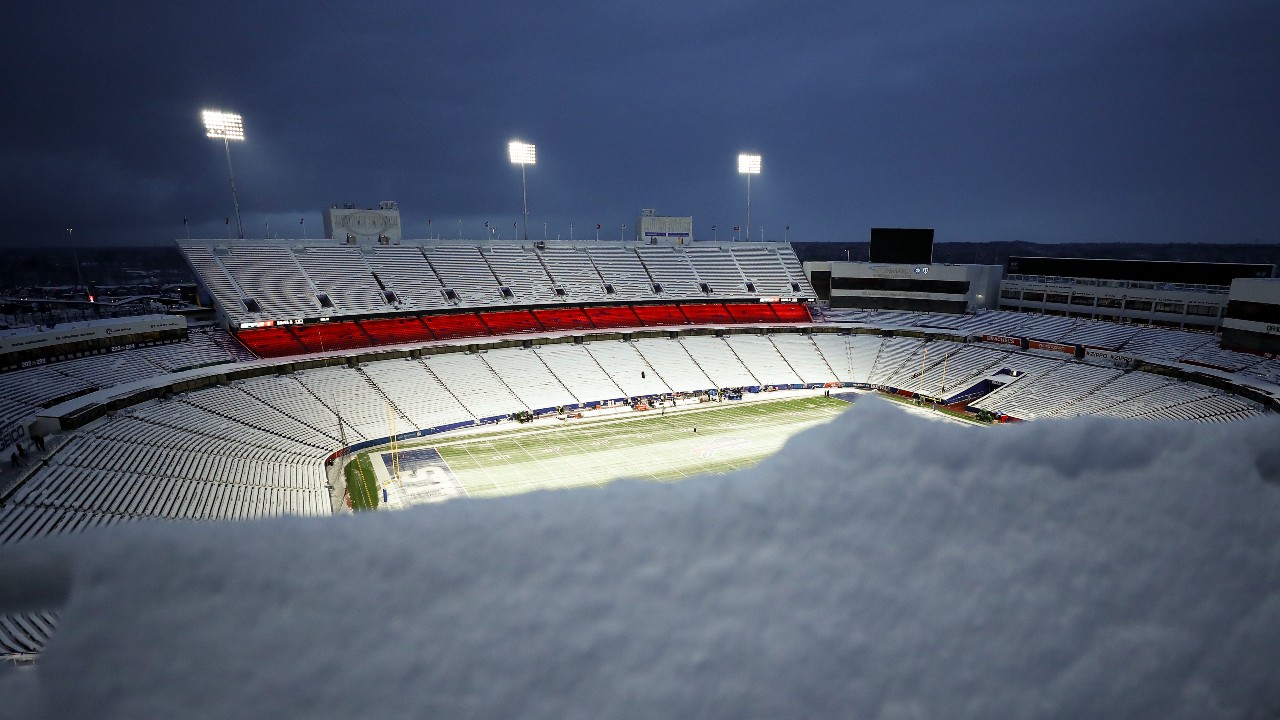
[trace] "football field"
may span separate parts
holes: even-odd
[[[827,421],[848,407],[845,401],[820,396],[765,402],[715,404],[709,408],[662,414],[659,410],[621,415],[614,419],[585,422],[573,420],[533,427],[507,426],[490,433],[462,435],[403,446],[395,455],[385,449],[371,453],[372,467],[386,493],[386,505],[394,507],[441,500],[456,496],[487,497],[516,494],[535,490],[600,485],[624,477],[671,481],[703,473],[721,473],[750,466],[778,450],[791,436],[811,426]]]

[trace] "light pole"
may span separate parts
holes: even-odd
[[[525,176],[525,165],[530,164],[536,164],[536,150],[535,145],[512,140],[509,144],[509,150],[510,162],[521,165],[522,177],[522,192],[524,225],[523,232],[523,240],[528,241],[527,226],[528,215],[527,196],[527,188]]]
[[[202,114],[208,137],[212,139],[223,139],[226,153],[230,185],[233,197],[233,202],[237,218],[238,234],[239,239],[244,239],[244,234],[232,168],[229,146],[229,140],[243,141],[244,137],[242,117],[240,115],[213,110],[205,110]]]
[[[750,180],[752,175],[756,174],[760,174],[762,157],[757,154],[739,154],[738,159],[738,173],[747,175],[747,210],[745,232],[745,240],[750,242]]]

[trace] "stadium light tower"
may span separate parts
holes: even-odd
[[[761,173],[761,156],[757,154],[739,154],[738,159],[738,173],[747,175],[747,210],[745,230],[745,237],[746,241],[750,242],[750,180],[752,175]]]
[[[223,140],[227,159],[229,177],[235,211],[237,219],[238,238],[245,239],[232,168],[229,144],[230,140],[243,141],[244,135],[242,118],[239,114],[221,112],[216,110],[205,110],[202,115],[208,138]]]
[[[536,164],[536,150],[535,145],[517,141],[510,141],[509,147],[510,162],[521,165],[522,177],[523,223],[523,240],[528,241],[527,226],[528,217],[527,194],[527,187],[525,179],[525,165],[530,164]]]

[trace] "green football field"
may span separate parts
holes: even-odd
[[[778,450],[791,435],[829,420],[849,406],[845,401],[820,396],[768,402],[737,403],[731,401],[708,408],[663,414],[656,410],[592,422],[574,421],[535,427],[504,426],[504,430],[404,446],[399,454],[400,476],[393,477],[391,454],[384,449],[371,454],[392,508],[456,496],[487,497],[524,493],[532,490],[600,485],[624,477],[672,481],[703,473],[721,473],[750,466]]]

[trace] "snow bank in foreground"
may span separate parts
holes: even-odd
[[[666,485],[643,483],[432,506],[371,516],[226,525],[132,527],[67,541],[75,582],[57,634],[37,669],[0,676],[9,713],[42,708],[49,717],[215,717],[770,718],[1277,717],[1280,704],[1280,421],[1270,418],[1222,426],[1083,420],[1039,422],[987,430],[929,422],[866,399],[836,421],[798,436],[777,456],[754,470]]]

